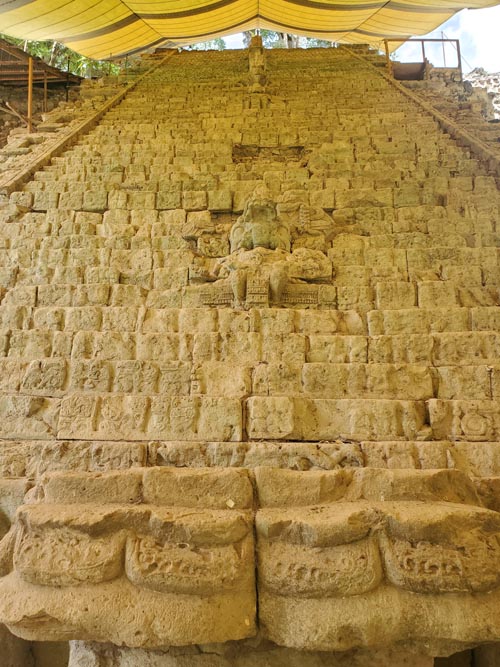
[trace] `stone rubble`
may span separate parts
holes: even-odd
[[[405,81],[404,85],[430,104],[436,109],[452,120],[458,127],[481,141],[498,160],[500,156],[500,80],[498,74],[487,75],[483,70],[479,68],[464,76],[461,82],[456,70],[448,70],[434,69],[430,66],[427,72],[427,76],[421,81]]]
[[[465,80],[471,83],[475,87],[485,89],[491,99],[493,105],[496,118],[500,118],[500,72],[488,73],[482,68],[475,68],[465,76]]]

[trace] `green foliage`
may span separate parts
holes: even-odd
[[[186,46],[186,50],[225,50],[226,46],[225,41],[219,37],[205,42],[203,42]]]
[[[55,40],[37,41],[31,41],[14,38],[0,33],[0,37],[22,49],[26,52],[41,59],[48,64],[63,71],[69,71],[73,74],[88,78],[119,74],[121,70],[120,66],[110,61],[96,60],[80,55]],[[270,30],[263,29],[242,32],[244,46],[248,47],[253,36],[259,33],[262,37],[263,43],[266,48],[300,48],[327,47],[332,46],[332,42],[316,38],[302,37]],[[221,37],[184,47],[188,50],[224,50],[226,46],[225,40]],[[122,60],[120,65],[126,65],[126,60]]]
[[[74,74],[84,77],[99,77],[107,75],[117,75],[120,71],[120,67],[112,62],[94,60],[81,55],[73,51],[62,44],[53,40],[39,41],[31,41],[14,38],[0,33],[0,38],[4,39],[24,50],[31,55],[39,58],[49,65],[57,68],[63,71],[69,71]]]
[[[253,36],[259,34],[262,38],[263,46],[267,48],[325,48],[333,46],[333,42],[316,38],[305,37],[263,29],[259,31],[255,29],[243,32],[243,42],[245,47],[248,47]]]
[[[280,33],[265,29],[258,30],[254,29],[243,32],[243,42],[245,47],[249,47],[252,36],[259,35],[262,37],[263,46],[266,48],[285,48],[286,44],[284,38],[285,33]]]
[[[286,48],[286,42],[284,38],[285,33],[281,33],[265,29],[263,29],[259,32],[262,38],[263,46],[266,48]]]
[[[304,48],[329,48],[333,46],[334,42],[322,39],[317,38],[301,37],[300,40],[304,40]]]

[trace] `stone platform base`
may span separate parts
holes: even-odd
[[[71,643],[70,658],[68,667],[403,667],[433,667],[434,662],[433,658],[395,649],[376,651],[350,651],[343,653],[321,652],[308,652],[279,647],[272,643],[258,638],[241,642],[230,642],[223,644],[173,648],[163,651],[122,648],[111,645],[75,641]]]

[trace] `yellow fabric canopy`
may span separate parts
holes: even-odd
[[[31,40],[55,39],[83,55],[98,59],[121,57],[159,45],[172,46],[199,42],[253,28],[263,28],[343,42],[377,44],[385,37],[403,37],[425,34],[445,21],[460,9],[489,7],[498,4],[497,0],[230,0],[0,0],[0,31],[11,36]]]

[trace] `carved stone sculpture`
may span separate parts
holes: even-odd
[[[284,193],[277,206],[277,212],[280,218],[289,225],[293,239],[293,249],[303,247],[313,250],[318,250],[322,252],[326,252],[333,237],[334,228],[332,219],[322,208],[310,206],[306,199],[304,191],[298,190],[291,190]]]
[[[481,641],[492,641],[500,629],[498,606],[500,599],[500,516],[495,512],[482,508],[474,487],[462,474],[455,471],[386,471],[371,469],[325,473],[303,473],[264,468],[257,470],[257,485],[261,507],[256,518],[258,542],[259,602],[260,618],[268,637],[279,644],[323,651],[347,650],[360,645],[375,647],[398,644],[424,649],[433,655],[460,650]]]
[[[256,35],[252,37],[249,50],[249,63],[250,85],[250,93],[264,93],[266,88],[267,79],[266,72],[266,59],[261,36]]]
[[[500,631],[500,515],[484,506],[471,479],[457,470],[386,470],[370,468],[349,468],[331,471],[295,471],[265,467],[255,469],[255,487],[249,471],[239,468],[181,468],[155,467],[100,473],[49,473],[29,493],[9,532],[0,540],[0,621],[25,639],[89,639],[146,648],[235,640],[253,636],[257,626],[253,526],[255,522],[259,605],[258,620],[263,635],[280,646],[313,651],[343,651],[360,648],[386,650],[391,647],[433,655],[445,654],[495,639]]]
[[[191,471],[153,468],[107,474],[52,474],[37,491],[44,502],[23,506],[19,511],[16,523],[0,543],[0,561],[2,596],[0,615],[17,635],[28,639],[59,640],[78,637],[134,646],[162,646],[242,639],[255,633],[254,547],[251,526],[252,485],[243,471],[217,470]]]
[[[331,219],[324,213],[307,206],[296,192],[286,197],[281,206],[286,214],[282,217],[279,213],[280,209],[265,186],[259,186],[246,202],[243,212],[229,232],[230,254],[215,260],[195,257],[190,275],[193,282],[211,282],[216,284],[203,290],[201,295],[202,303],[208,305],[232,305],[242,308],[282,305],[295,300],[307,303],[318,303],[318,292],[314,285],[322,283],[331,283],[333,273],[332,264],[324,252],[332,231]],[[316,226],[308,224],[312,217],[316,222]],[[305,287],[300,290],[301,283]]]
[[[262,248],[272,250],[281,249],[290,253],[291,238],[289,225],[282,221],[278,215],[276,205],[271,196],[264,186],[257,188],[247,201],[243,212],[231,229],[230,236],[230,249],[232,253],[242,249],[247,250]]]

